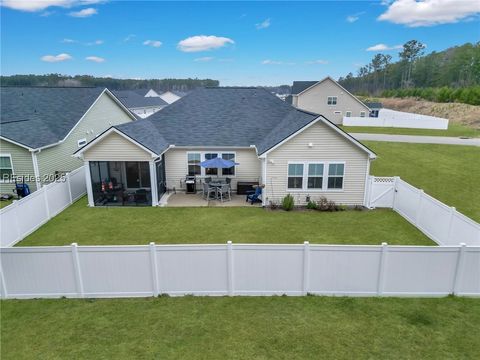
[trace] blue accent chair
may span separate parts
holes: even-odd
[[[259,202],[263,201],[259,198],[262,193],[262,189],[261,187],[257,187],[255,191],[248,191],[247,194],[246,198],[246,202],[250,201],[252,206],[255,202]]]

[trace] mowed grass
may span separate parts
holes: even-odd
[[[399,176],[406,181],[448,205],[456,207],[458,211],[480,223],[480,147],[448,145],[377,142],[366,141],[364,143],[377,153],[378,157],[371,165],[371,174],[377,176]]]
[[[11,200],[1,200],[0,203],[0,209],[1,209],[8,206],[8,205],[12,204],[13,201]]]
[[[353,210],[329,213],[314,211],[296,211],[288,212],[280,210],[274,211],[250,207],[226,208],[154,208],[150,207],[100,208],[88,208],[86,198],[82,198],[18,244],[19,246],[68,245],[75,242],[81,245],[124,245],[156,243],[161,244],[190,243],[225,243],[230,240],[236,243],[302,243],[307,240],[313,243],[344,244],[367,244],[376,245],[386,242],[393,245],[436,245],[400,216],[391,210],[359,211]]]
[[[451,297],[432,299],[308,297],[224,297],[218,298],[200,297],[84,300],[10,300],[1,302],[1,359],[89,359],[93,358],[116,359],[351,359],[480,359],[480,342],[478,338],[480,323],[480,300]]]
[[[423,129],[404,128],[382,127],[342,126],[342,129],[350,133],[361,133],[384,134],[411,135],[428,136],[464,137],[472,137],[470,138],[480,137],[480,130],[475,128],[456,123],[450,122],[447,130]]]

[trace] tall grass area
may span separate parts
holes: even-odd
[[[430,195],[450,206],[454,206],[459,211],[480,223],[480,148],[473,146],[398,143],[386,142],[376,142],[366,141],[365,144],[371,148],[378,154],[378,158],[371,164],[371,174],[377,176],[399,176],[404,180],[423,190]]]

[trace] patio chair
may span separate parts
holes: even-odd
[[[231,201],[231,192],[230,185],[226,184],[222,184],[218,189],[218,196],[221,202],[225,201],[227,196],[228,196],[228,200]]]
[[[148,204],[147,191],[146,189],[139,189],[135,191],[135,193],[134,197],[136,205],[141,204]]]
[[[205,200],[216,199],[217,194],[217,190],[215,187],[211,187],[207,184],[209,183],[203,183],[202,195]]]
[[[230,185],[232,180],[231,178],[227,177],[225,180],[228,185]]]
[[[212,181],[212,177],[207,177],[204,179],[204,183],[208,184],[209,183]]]
[[[262,193],[262,188],[259,186],[258,186],[255,191],[247,191],[246,202],[250,201],[252,206],[255,202],[259,202],[263,201],[260,199],[260,197]]]

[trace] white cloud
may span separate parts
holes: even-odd
[[[266,59],[261,62],[261,64],[266,65],[295,65],[295,63],[291,62],[278,61],[274,60]]]
[[[306,64],[319,64],[324,65],[330,63],[326,60],[320,59],[317,60],[309,61],[306,62]]]
[[[76,43],[79,41],[75,40],[69,38],[65,38],[60,42],[65,43]]]
[[[185,52],[196,52],[210,50],[215,49],[226,46],[228,44],[234,44],[234,42],[231,38],[212,36],[200,35],[198,36],[193,36],[180,41],[177,46],[178,49]]]
[[[32,12],[41,11],[50,7],[57,7],[70,8],[70,7],[86,5],[97,4],[105,2],[107,0],[1,0],[1,6],[7,7],[11,9],[22,11]],[[41,16],[47,16],[52,13],[46,12]]]
[[[272,19],[268,18],[263,21],[264,22],[258,23],[256,24],[255,27],[260,30],[260,29],[264,29],[270,27],[271,24],[271,20]]]
[[[102,40],[94,40],[96,41],[86,43],[85,45],[89,46],[96,45],[100,45],[104,43],[104,41]]]
[[[60,62],[68,60],[71,60],[72,58],[69,54],[63,53],[56,55],[46,55],[42,57],[41,58],[42,61],[49,62]]]
[[[213,57],[202,57],[194,59],[195,62],[208,62],[213,60],[215,58]]]
[[[73,17],[82,18],[89,17],[93,15],[98,14],[98,11],[94,8],[86,8],[79,11],[70,12],[68,15]]]
[[[105,62],[105,59],[101,57],[93,56],[89,56],[85,58],[86,60],[94,62],[99,63]]]
[[[123,41],[123,42],[127,42],[131,40],[137,36],[134,34],[130,34],[124,38]]]
[[[364,12],[360,12],[355,14],[347,16],[346,19],[347,22],[352,23],[356,22],[360,17],[362,15],[366,13]]]
[[[377,20],[384,21],[389,21],[398,24],[402,24],[409,27],[432,26],[441,24],[452,23],[478,15],[480,12],[480,1],[474,0],[397,0],[390,4],[387,4],[388,8],[386,12],[379,16]]]
[[[143,45],[155,47],[157,48],[161,46],[162,44],[162,42],[161,41],[153,40],[147,40],[143,42]]]
[[[380,43],[366,49],[366,51],[388,51],[402,49],[403,47],[404,46],[400,45],[389,46],[385,44],[381,43]]]

